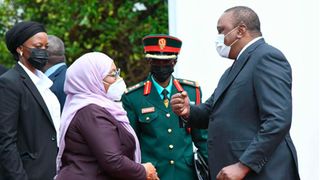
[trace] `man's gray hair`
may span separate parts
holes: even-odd
[[[47,49],[50,56],[64,56],[65,54],[65,49],[63,41],[59,38],[53,35],[48,35],[48,49]]]
[[[233,14],[233,23],[234,27],[235,27],[242,24],[241,23],[245,24],[247,26],[248,30],[255,34],[259,34],[261,35],[260,25],[260,21],[258,16],[251,8],[244,6],[236,6],[226,10],[225,12],[232,12]]]

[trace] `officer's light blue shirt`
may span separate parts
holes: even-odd
[[[155,81],[153,77],[154,76],[151,76],[152,82],[154,85],[157,91],[161,98],[162,100],[163,98],[163,97],[162,93],[163,89],[166,89],[168,92],[168,98],[172,97],[171,96],[172,84],[172,78],[173,80],[172,75],[170,81],[167,87],[165,88],[164,88]]]
[[[46,72],[44,74],[48,77],[57,70],[57,69],[66,64],[67,63],[61,62],[63,63],[59,63],[53,66],[46,70]]]

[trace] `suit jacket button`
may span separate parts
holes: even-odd
[[[146,120],[149,121],[151,119],[148,117],[146,117]]]
[[[169,145],[169,149],[173,149],[174,146],[171,144]]]
[[[170,127],[168,130],[168,133],[171,133],[172,131],[172,129]]]
[[[175,163],[173,162],[175,161],[171,160],[168,162],[172,165]]]
[[[168,117],[169,119],[170,115],[169,112],[168,114],[167,112],[166,117]]]

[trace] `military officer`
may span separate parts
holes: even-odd
[[[193,161],[193,143],[207,159],[207,130],[185,128],[179,125],[179,117],[172,112],[169,102],[170,96],[178,92],[187,91],[190,98],[191,103],[199,104],[201,100],[201,91],[198,83],[188,80],[175,78],[172,75],[182,43],[178,38],[166,35],[149,35],[143,38],[143,42],[146,60],[150,65],[150,73],[146,80],[128,88],[122,99],[123,105],[127,112],[130,122],[136,133],[140,141],[142,157],[142,162],[151,162],[157,169],[158,175],[161,180],[173,180],[177,179],[190,180],[197,179]]]

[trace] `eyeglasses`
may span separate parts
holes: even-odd
[[[118,70],[112,71],[110,74],[106,75],[114,78],[119,78],[120,76],[120,68],[116,69]]]

